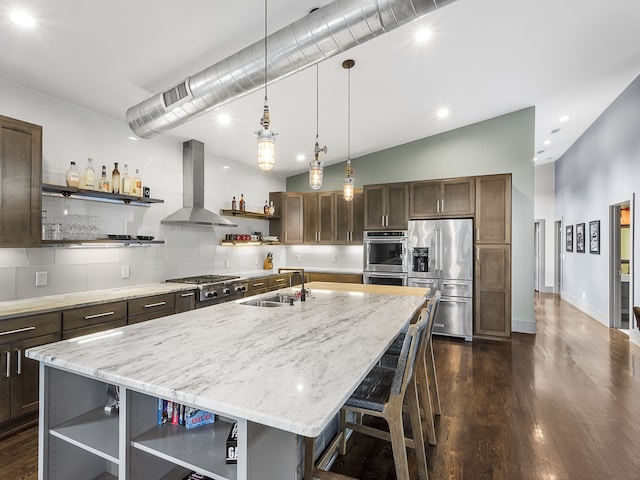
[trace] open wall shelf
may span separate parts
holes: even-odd
[[[159,199],[139,197],[92,190],[76,188],[65,186],[49,184],[43,184],[42,189],[43,193],[52,196],[61,196],[69,198],[88,200],[111,203],[122,203],[128,205],[143,206],[147,207],[154,203],[164,203],[164,200]]]

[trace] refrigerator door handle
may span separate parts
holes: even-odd
[[[439,248],[439,255],[438,253],[439,261],[439,274],[442,275],[443,265],[443,234],[441,229],[439,229],[438,232],[438,236],[439,236],[438,240]]]

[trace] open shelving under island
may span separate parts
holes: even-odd
[[[28,349],[27,357],[40,361],[39,479],[48,480],[76,478],[109,479],[182,480],[191,470],[218,480],[277,480],[302,478],[304,437],[318,437],[331,427],[340,408],[402,329],[424,305],[426,289],[404,287],[387,292],[358,285],[349,291],[338,291],[328,283],[308,285],[312,293],[305,301],[268,308],[243,304],[251,298],[195,310],[121,328]],[[158,397],[217,414],[215,423],[190,430],[171,424],[157,425]],[[237,465],[226,463],[226,440],[233,423],[238,422]],[[104,408],[108,384],[120,387],[120,412],[106,413]],[[289,288],[280,293],[294,293]]]

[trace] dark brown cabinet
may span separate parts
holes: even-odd
[[[62,338],[67,339],[98,332],[112,328],[116,328],[127,324],[127,301],[119,301],[65,310],[62,313]]]
[[[4,432],[17,422],[10,422],[30,414],[36,414],[38,410],[39,373],[38,362],[25,358],[25,350],[32,347],[60,340],[61,316],[59,312],[17,318],[0,321],[0,353],[0,424],[4,424],[0,429],[0,433]]]
[[[165,316],[172,315],[175,311],[175,293],[164,294],[156,295],[133,299],[128,301],[128,324],[132,324],[146,321]]]
[[[304,239],[303,234],[303,194],[296,192],[292,193],[282,192],[271,192],[268,197],[274,204],[276,218],[269,219],[269,234],[273,236],[278,236],[280,240],[283,244],[302,244]]]
[[[409,206],[409,219],[421,219],[447,217],[472,216],[474,212],[475,201],[474,188],[475,184],[474,178],[462,178],[414,182],[410,183]]]
[[[0,115],[0,185],[0,246],[9,247],[17,247],[36,246],[40,245],[41,235],[41,189],[42,155],[42,127]]]
[[[332,244],[334,240],[335,199],[333,192],[324,192],[322,193],[305,193],[303,197],[303,236],[305,244]]]
[[[195,309],[196,297],[197,290],[190,290],[192,291],[180,292],[175,292],[175,313],[179,313],[189,311]]]
[[[407,230],[408,223],[409,183],[391,183],[391,184],[365,185],[363,190],[364,194],[364,230]]]
[[[511,174],[476,177],[475,252],[474,290],[475,320],[475,335],[481,336],[509,338],[511,333]]]
[[[335,193],[335,244],[363,244],[364,216],[364,196],[362,191],[358,190],[354,192],[353,201],[345,202],[343,193],[339,191]]]

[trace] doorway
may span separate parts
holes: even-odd
[[[630,326],[630,315],[632,311],[633,299],[633,279],[632,275],[633,255],[633,235],[632,222],[633,194],[627,199],[610,206],[610,316],[609,325],[628,334]]]
[[[562,270],[563,250],[562,221],[560,220],[555,221],[554,244],[555,265],[554,280],[554,293],[560,295],[562,291]]]
[[[545,237],[544,230],[544,220],[535,220],[534,227],[534,252],[535,256],[534,275],[534,290],[539,293],[544,292],[545,279],[544,256]]]

